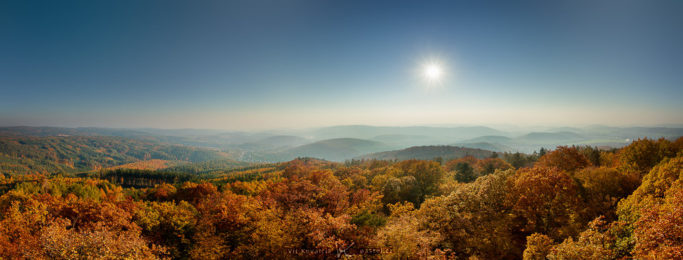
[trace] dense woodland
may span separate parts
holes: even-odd
[[[176,258],[181,259],[269,259],[357,257],[391,259],[451,258],[456,259],[683,259],[683,137],[675,141],[641,139],[622,149],[606,151],[588,147],[560,147],[533,155],[517,154],[493,154],[488,158],[465,157],[453,160],[359,161],[335,163],[311,159],[299,159],[284,163],[257,165],[202,174],[184,172],[113,169],[73,176],[60,174],[0,174],[0,258],[19,259],[129,258],[134,259]],[[49,152],[35,160],[59,160],[61,152],[36,146]]]
[[[227,155],[216,150],[178,145],[174,145],[128,138],[107,136],[60,136],[38,137],[14,136],[5,136],[0,139],[0,172],[15,174],[40,174],[71,173],[96,170],[147,160],[166,160],[182,162],[200,162],[212,160],[225,159]]]

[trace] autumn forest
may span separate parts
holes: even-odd
[[[352,160],[341,163],[306,158],[280,163],[239,166],[213,174],[193,174],[153,170],[113,168],[74,174],[3,174],[0,179],[0,259],[75,259],[96,258],[119,259],[270,259],[359,257],[373,259],[521,259],[681,259],[683,250],[683,137],[674,141],[641,139],[621,149],[601,150],[586,146],[566,146],[521,157],[495,153],[487,158],[464,157],[451,160],[408,160],[402,161]]]

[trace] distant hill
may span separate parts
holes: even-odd
[[[512,143],[512,138],[504,136],[494,135],[496,136],[482,136],[478,137],[451,144],[451,145],[469,148],[473,148],[498,152],[509,152],[517,150],[510,146]]]
[[[483,158],[490,157],[493,152],[486,150],[453,146],[417,146],[399,150],[374,153],[356,157],[356,159],[367,159],[390,160],[403,160],[416,159],[429,160],[438,157],[448,160],[468,156],[473,156],[479,158]]]
[[[129,137],[151,135],[148,133],[135,130],[126,129],[104,128],[83,127],[75,128],[47,127],[14,126],[16,127],[0,127],[0,136],[35,136],[39,137],[56,136],[114,136]]]
[[[596,125],[584,127],[567,127],[535,128],[534,132],[526,132],[521,128],[508,132],[482,126],[442,127],[413,126],[405,127],[391,127],[360,125],[347,125],[309,129],[287,130],[276,130],[260,132],[232,131],[197,129],[130,129],[83,127],[77,128],[47,127],[0,127],[0,137],[73,137],[77,136],[100,137],[122,137],[135,139],[142,142],[174,144],[219,150],[228,154],[231,159],[252,162],[274,162],[291,160],[298,156],[313,157],[339,161],[369,153],[399,149],[415,146],[442,145],[451,145],[495,151],[504,151],[532,153],[543,147],[552,149],[559,145],[582,145],[620,147],[627,145],[633,140],[646,137],[654,139],[662,137],[672,140],[683,135],[683,128],[667,127],[615,127]],[[335,139],[354,139],[375,142],[366,147],[352,142],[326,142]]]
[[[430,145],[443,144],[444,141],[450,140],[450,138],[442,138],[441,140],[437,137],[422,135],[391,134],[386,134],[373,137],[371,140],[382,142],[389,145],[397,147],[407,147],[419,145]]]
[[[273,135],[260,133],[228,132],[217,130],[187,129],[154,129],[150,128],[136,129],[103,128],[87,127],[70,128],[54,127],[39,127],[18,126],[14,127],[0,127],[0,136],[33,136],[37,137],[60,136],[113,136],[133,138],[146,141],[214,148],[229,148],[244,143],[257,141]]]
[[[137,128],[132,130],[144,132],[150,134],[156,135],[175,136],[203,136],[216,135],[226,132],[222,130],[202,129],[192,129],[188,128],[182,129],[168,129],[146,128]]]
[[[174,145],[122,137],[104,136],[55,136],[41,137],[10,137],[0,137],[0,173],[15,173],[19,174],[32,173],[65,173],[95,170],[146,160],[158,159],[162,160],[198,162],[226,158],[227,154],[211,149]]]
[[[256,151],[277,150],[281,149],[294,147],[306,144],[312,142],[308,139],[296,136],[286,135],[277,135],[258,140],[258,141],[249,142],[239,145],[239,148],[251,151]]]
[[[311,134],[317,138],[323,138],[327,139],[344,137],[364,139],[369,139],[381,136],[389,136],[393,135],[397,137],[414,136],[427,136],[433,139],[456,141],[486,135],[499,135],[503,132],[488,127],[480,126],[448,127],[432,127],[422,126],[400,127],[384,127],[361,125],[350,125],[346,126],[337,126],[321,128],[313,131]]]
[[[514,140],[515,142],[536,143],[551,143],[549,144],[559,143],[579,141],[585,139],[582,135],[572,132],[564,131],[562,132],[533,132],[519,137]]]
[[[669,139],[675,139],[678,137],[683,136],[683,128],[659,127],[614,127],[595,125],[584,128],[580,134],[595,137],[610,137],[622,139],[628,138],[629,139],[634,139],[647,137],[655,139],[663,137]]]
[[[364,154],[390,149],[390,147],[383,143],[369,140],[350,138],[336,138],[316,142],[309,144],[296,147],[272,154],[266,155],[264,159],[271,161],[286,161],[301,157],[310,157],[323,159],[333,161],[343,161]]]
[[[489,143],[507,143],[512,141],[512,138],[504,136],[481,136],[475,138],[464,141],[461,142],[464,143],[480,143],[484,142]]]
[[[479,149],[492,151],[499,152],[509,152],[514,151],[514,149],[508,146],[497,143],[479,142],[473,142],[471,143],[457,143],[453,145],[457,146],[461,147]]]

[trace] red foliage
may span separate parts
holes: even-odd
[[[554,167],[564,171],[573,171],[590,166],[591,164],[587,158],[575,147],[560,146],[555,150],[551,152],[546,154],[540,158],[536,164],[537,167],[543,167],[550,168]]]
[[[574,234],[579,230],[575,230],[578,212],[582,209],[582,203],[578,196],[578,187],[569,175],[555,168],[541,168],[535,167],[521,170],[509,180],[510,191],[507,195],[507,202],[511,207],[513,213],[521,225],[522,231],[530,233],[537,232],[550,235],[555,238],[559,238]]]

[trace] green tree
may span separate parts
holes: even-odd
[[[472,167],[469,163],[461,162],[455,165],[455,179],[459,182],[468,183],[473,181],[477,178]]]

